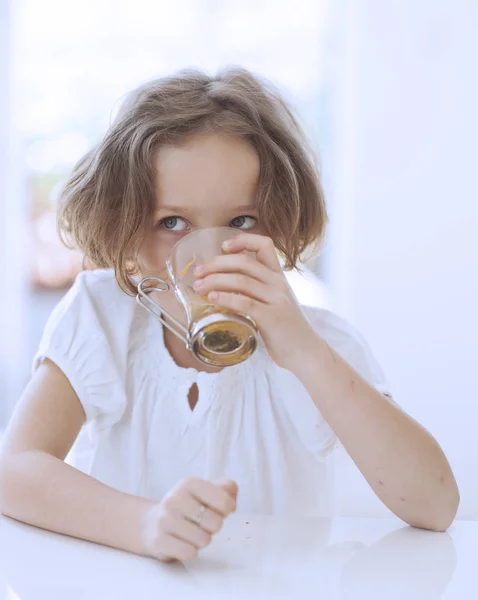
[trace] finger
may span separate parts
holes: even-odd
[[[258,301],[265,303],[269,303],[274,289],[272,285],[262,283],[245,275],[233,273],[227,274],[213,274],[208,276],[204,279],[197,280],[194,285],[194,289],[203,296],[207,296],[210,292],[214,291],[229,292],[246,295]]]
[[[155,556],[161,560],[176,560],[185,561],[190,560],[196,557],[198,552],[196,547],[168,533],[164,533],[160,538],[156,548]]]
[[[223,243],[223,248],[225,252],[232,253],[247,251],[256,253],[257,260],[270,269],[276,272],[281,272],[282,270],[275,247],[271,238],[255,234],[241,234],[236,237]]]
[[[187,490],[183,489],[172,495],[164,500],[163,505],[168,515],[181,519],[186,519],[193,523],[201,508],[202,504]],[[209,507],[203,515],[200,526],[204,531],[210,534],[215,534],[222,528],[223,522],[223,517],[218,513]]]
[[[202,504],[214,510],[224,517],[235,511],[236,507],[236,503],[235,501],[228,492],[208,481],[191,477],[185,484],[186,489]]]
[[[251,297],[240,294],[225,292],[219,292],[215,291],[208,294],[208,299],[218,305],[249,316],[255,319],[259,308],[264,307],[264,303],[259,302]]]
[[[216,485],[220,487],[229,493],[233,498],[237,500],[238,492],[238,486],[236,482],[231,480],[220,480],[214,482],[215,484]]]
[[[192,523],[184,518],[180,518],[169,516],[164,520],[163,529],[166,533],[170,534],[194,546],[198,549],[206,547],[211,541],[211,534],[205,531],[202,527]]]
[[[214,258],[205,264],[197,267],[194,272],[195,275],[203,278],[212,273],[241,273],[264,283],[271,283],[276,276],[268,267],[247,255],[243,254],[227,254],[218,256]]]
[[[222,527],[224,522],[224,518],[211,508],[207,508],[202,517],[199,527],[206,532],[212,535],[216,534],[220,531]],[[199,509],[192,513],[188,514],[187,518],[190,520],[197,516]]]

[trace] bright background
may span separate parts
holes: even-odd
[[[0,258],[2,262],[0,326],[0,428],[5,422],[28,376],[30,360],[49,312],[67,288],[82,258],[61,249],[55,235],[54,214],[57,189],[76,160],[102,135],[122,95],[142,81],[193,65],[213,72],[222,65],[241,64],[275,81],[298,112],[320,154],[331,219],[326,249],[315,266],[317,285],[295,277],[293,281],[300,297],[309,303],[326,304],[350,320],[366,336],[389,378],[396,400],[436,436],[451,461],[463,494],[459,517],[478,519],[478,396],[475,375],[478,353],[478,240],[478,205],[476,177],[478,126],[478,79],[475,59],[478,54],[478,4],[473,0],[431,0],[388,2],[377,0],[262,0],[231,2],[215,0],[137,1],[83,0],[82,5],[54,0],[0,0]],[[344,454],[337,456],[338,513],[347,516],[380,516],[388,514]]]

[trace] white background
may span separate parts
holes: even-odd
[[[362,0],[348,4],[339,98],[336,115],[336,167],[333,183],[330,275],[337,308],[364,333],[385,369],[397,401],[438,438],[451,462],[461,489],[460,517],[478,519],[478,315],[478,64],[478,3],[473,0],[402,0],[398,2]],[[342,465],[340,506],[344,514],[378,515],[387,513],[348,463]]]

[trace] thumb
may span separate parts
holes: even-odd
[[[220,487],[232,496],[235,500],[237,499],[238,491],[238,487],[237,483],[231,480],[220,480],[215,482],[215,484],[219,487]]]

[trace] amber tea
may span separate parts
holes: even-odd
[[[211,228],[199,230],[184,237],[174,246],[167,261],[167,265],[175,295],[184,307],[187,321],[187,328],[169,315],[174,327],[161,317],[162,309],[149,296],[150,291],[164,291],[169,288],[165,281],[154,278],[143,280],[138,287],[138,301],[158,318],[167,327],[183,340],[196,357],[205,364],[221,367],[230,366],[246,360],[256,349],[258,336],[257,327],[251,317],[216,305],[197,293],[193,287],[195,281],[194,268],[205,263],[215,256],[222,254],[222,243],[238,234],[237,230],[229,228]],[[159,314],[150,304],[161,310]]]

